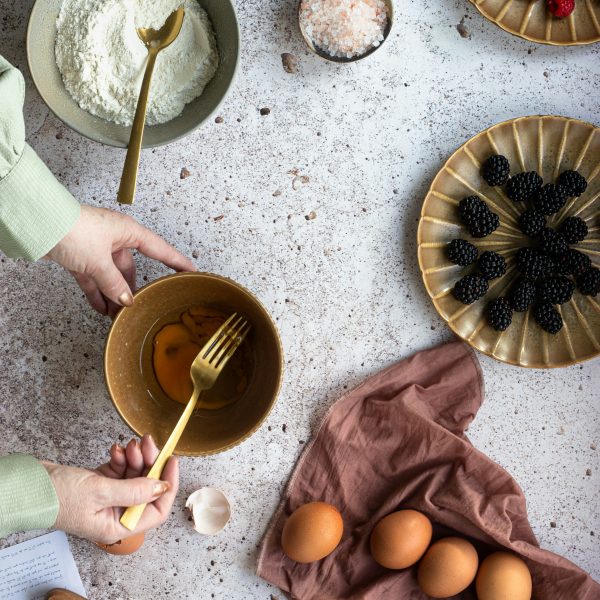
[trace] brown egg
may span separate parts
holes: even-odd
[[[330,554],[338,545],[343,534],[343,520],[338,510],[332,505],[322,502],[312,502],[301,506],[289,517],[284,526],[281,541],[283,550],[288,557],[299,563],[307,563],[319,560]]]
[[[379,521],[372,531],[370,541],[371,554],[376,562],[389,569],[403,569],[415,564],[424,554],[431,541],[432,533],[432,525],[430,520],[420,512],[408,509],[395,512],[388,515]]]
[[[106,551],[107,553],[115,555],[128,555],[135,552],[143,545],[145,537],[143,532],[129,537],[112,544],[104,544],[97,542],[97,546]]]
[[[524,561],[515,555],[507,552],[496,552],[487,557],[482,563],[479,569],[476,580],[476,588],[478,600],[530,600],[532,593],[532,579],[528,568]]]
[[[477,552],[473,545],[464,539],[453,537],[448,537],[437,541],[429,547],[418,567],[418,582],[423,592],[434,598],[447,598],[455,595],[463,591],[471,584],[475,577],[478,565],[478,557]]]

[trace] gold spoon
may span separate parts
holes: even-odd
[[[132,204],[134,199],[136,187],[138,167],[145,122],[148,98],[154,66],[159,52],[169,46],[179,35],[185,14],[184,8],[180,7],[171,14],[159,30],[148,28],[136,28],[137,35],[148,49],[148,58],[131,132],[125,161],[117,198],[118,202],[124,204]]]

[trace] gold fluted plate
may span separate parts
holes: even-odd
[[[578,216],[585,220],[589,229],[588,237],[575,247],[589,256],[596,267],[600,266],[600,129],[588,123],[558,116],[530,116],[504,122],[485,130],[468,141],[453,154],[435,178],[423,204],[418,231],[418,259],[425,286],[439,313],[455,333],[477,350],[507,363],[526,367],[547,368],[571,365],[600,355],[600,297],[583,296],[576,290],[571,301],[559,307],[565,324],[557,335],[549,335],[534,322],[531,311],[514,313],[512,325],[504,332],[497,332],[487,324],[484,312],[487,301],[506,293],[518,275],[514,257],[518,248],[529,243],[529,239],[518,230],[517,219],[523,207],[507,198],[502,188],[488,186],[480,175],[481,164],[492,154],[498,153],[507,157],[511,165],[511,173],[535,170],[542,175],[545,183],[554,182],[559,173],[567,169],[578,170],[588,181],[587,191],[578,198],[570,198],[561,211],[548,219],[548,225],[554,227],[567,216]],[[504,256],[507,262],[507,273],[502,277],[491,281],[487,296],[472,305],[464,305],[455,299],[451,293],[454,283],[470,270],[453,264],[446,258],[445,247],[453,238],[467,238],[481,251],[492,250]],[[478,194],[500,218],[500,228],[483,239],[472,239],[459,220],[457,207],[462,197]]]
[[[575,8],[569,17],[562,19],[555,18],[547,8],[545,0],[471,0],[478,10],[488,19],[510,33],[533,42],[564,46],[569,45],[584,45],[600,41],[600,3],[596,0],[576,0]]]

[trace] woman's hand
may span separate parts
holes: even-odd
[[[80,216],[71,230],[45,257],[61,265],[73,275],[92,307],[99,312],[113,316],[121,306],[130,306],[133,302],[132,293],[135,289],[135,263],[130,249],[136,249],[148,257],[158,260],[176,271],[195,271],[193,263],[176,250],[159,236],[141,225],[131,217],[109,210],[82,205]]]
[[[59,499],[59,511],[55,528],[94,541],[111,544],[130,536],[159,526],[167,519],[177,493],[179,473],[177,460],[174,456],[169,460],[162,474],[162,481],[151,480],[144,477],[154,462],[159,452],[151,437],[145,435],[140,443],[136,440],[131,440],[125,449],[115,444],[110,451],[110,461],[94,470],[43,463],[49,474]],[[148,503],[136,530],[130,531],[119,523],[124,507]]]

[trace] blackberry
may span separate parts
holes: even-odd
[[[519,173],[508,180],[506,191],[509,198],[516,202],[521,202],[527,200],[542,187],[543,181],[542,177],[535,171]]]
[[[563,188],[568,196],[575,197],[579,196],[584,193],[587,187],[587,181],[581,174],[576,171],[570,170],[566,170],[560,174],[557,180],[557,184]]]
[[[518,220],[519,225],[522,232],[530,237],[534,237],[538,235],[546,225],[546,220],[544,215],[535,209],[528,209],[521,214]]]
[[[490,212],[482,214],[480,217],[472,221],[467,227],[470,234],[476,238],[483,238],[490,234],[498,228],[500,223],[498,215],[490,211]]]
[[[563,304],[571,299],[575,286],[572,280],[564,276],[558,276],[544,279],[538,283],[537,290],[539,299],[544,302],[548,302],[552,304]]]
[[[483,163],[482,170],[482,175],[487,184],[491,186],[496,186],[503,185],[508,181],[510,170],[510,165],[508,159],[501,155],[492,155]]]
[[[537,191],[537,192],[533,198],[534,207],[543,214],[548,216],[554,214],[563,207],[567,199],[566,191],[560,186],[552,184],[547,184]]]
[[[503,256],[491,251],[487,251],[482,253],[478,261],[478,268],[482,275],[488,280],[500,277],[506,273],[506,262]]]
[[[558,259],[556,267],[558,273],[565,275],[579,275],[591,268],[591,261],[590,257],[574,249],[569,249],[565,254]]]
[[[474,274],[470,275],[466,275],[456,283],[453,289],[453,294],[455,298],[464,304],[471,304],[480,298],[484,296],[488,289],[488,282],[484,277],[478,274]]]
[[[509,300],[514,311],[521,312],[526,311],[533,302],[534,302],[536,293],[536,287],[533,281],[527,278],[523,278],[518,280],[511,290]]]
[[[486,310],[488,323],[495,331],[505,331],[510,325],[512,321],[512,315],[513,311],[507,299],[503,297],[499,297],[489,302]]]
[[[596,268],[590,268],[577,277],[577,285],[580,292],[585,295],[596,296],[600,291],[600,270]]]
[[[554,270],[554,262],[550,256],[536,248],[524,247],[517,252],[517,263],[522,273],[526,277],[535,279],[549,274]]]
[[[462,239],[453,239],[446,249],[446,253],[449,260],[454,263],[461,266],[467,266],[473,263],[478,258],[478,252],[476,247],[467,241]]]
[[[563,325],[562,317],[555,307],[550,302],[545,302],[536,306],[534,312],[534,318],[540,327],[549,333],[554,334],[559,332]]]
[[[495,230],[499,225],[499,217],[489,209],[486,203],[476,196],[471,196],[462,199],[459,205],[459,213],[462,220],[473,237],[480,238],[487,236]]]
[[[540,240],[542,251],[559,256],[565,254],[568,249],[567,241],[562,234],[550,228],[544,228],[540,235]]]
[[[581,218],[573,216],[565,219],[562,223],[559,229],[560,232],[564,237],[568,244],[575,244],[584,240],[588,233],[588,228],[585,222]]]
[[[463,221],[470,217],[476,217],[482,212],[489,210],[486,203],[477,196],[470,196],[462,199],[459,204],[459,211],[461,218]]]

